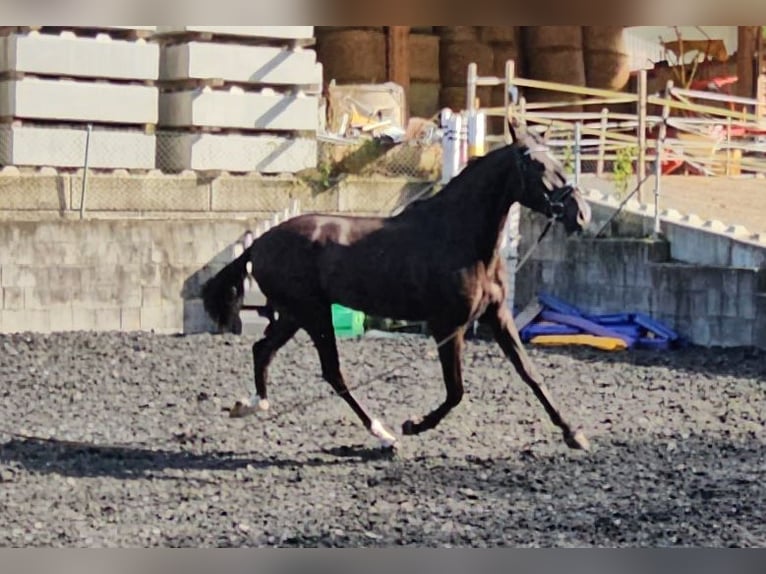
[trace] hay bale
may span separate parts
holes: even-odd
[[[446,87],[466,86],[468,66],[472,62],[477,64],[479,75],[491,75],[493,62],[493,52],[491,47],[476,41],[450,42],[441,41],[440,45],[439,66],[442,85]]]
[[[582,86],[586,85],[585,69],[582,44],[582,28],[578,26],[539,26],[524,28],[524,46],[526,57],[526,73],[530,78],[546,81]],[[579,96],[545,90],[525,90],[525,96],[529,102],[546,102],[577,101],[581,99]],[[581,111],[581,106],[566,107],[566,111]]]
[[[539,52],[529,59],[529,74],[532,78],[552,82],[557,82],[579,86],[585,86],[586,82],[584,61],[582,52],[564,51],[546,51]]]
[[[421,34],[410,34],[409,39],[410,63],[410,81],[439,82],[440,78],[439,61],[439,48],[440,42],[438,36]]]
[[[440,107],[447,107],[455,111],[466,109],[466,95],[467,89],[464,85],[463,87],[442,87],[440,91]],[[491,104],[491,90],[488,86],[477,87],[476,94],[480,101],[480,105],[485,107]]]
[[[386,44],[385,33],[368,30],[340,30],[324,33],[317,37],[316,50],[318,61],[323,64],[324,76],[327,81],[334,79],[339,83],[378,83],[386,81]]]
[[[434,28],[434,31],[439,35],[442,41],[448,42],[471,41],[478,41],[478,31],[476,26],[465,26],[449,27],[439,26]]]
[[[493,44],[497,43],[502,44],[519,44],[520,31],[518,26],[481,26],[479,33],[479,37],[483,43]]]
[[[560,51],[538,53],[536,57],[529,62],[530,76],[542,80],[580,86],[586,86],[584,62],[580,52]],[[580,95],[548,90],[526,89],[523,94],[529,102],[576,102],[582,99]],[[558,111],[578,112],[582,111],[582,106],[574,105],[555,109]]]
[[[505,75],[505,67],[506,61],[511,60],[515,61],[515,74],[520,76],[524,74],[521,65],[520,51],[518,44],[510,43],[497,43],[492,45],[493,53],[493,61],[492,74],[503,79]]]
[[[504,86],[491,86],[490,100],[489,107],[500,107],[504,106]],[[495,135],[499,135],[503,133],[503,129],[504,119],[501,117],[487,117],[487,129],[489,134]]]
[[[411,33],[420,34],[434,34],[435,26],[414,26],[410,28]]]
[[[576,51],[581,51],[583,47],[582,30],[581,26],[528,26],[523,28],[524,45],[532,56],[537,51],[553,49],[570,49]]]
[[[409,95],[409,111],[411,117],[418,117],[429,118],[438,113],[440,109],[440,84],[437,82],[425,82],[417,81],[410,84]]]
[[[584,26],[583,31],[583,41],[584,63],[587,85],[591,87],[615,90],[623,90],[628,83],[630,76],[629,57],[621,26]]]

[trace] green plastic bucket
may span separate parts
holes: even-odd
[[[332,316],[334,332],[339,337],[351,337],[358,336],[364,333],[365,313],[351,309],[337,304],[332,304]]]

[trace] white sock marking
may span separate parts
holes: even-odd
[[[373,419],[371,424],[370,431],[375,437],[379,439],[383,447],[390,447],[396,444],[397,440],[395,436],[385,429],[381,422],[377,419]]]

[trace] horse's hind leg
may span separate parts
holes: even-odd
[[[482,318],[482,322],[490,326],[497,342],[511,361],[524,382],[529,386],[546,411],[552,423],[559,427],[563,433],[565,442],[570,448],[587,450],[589,446],[587,439],[581,431],[574,432],[571,427],[564,419],[560,412],[554,404],[549,392],[543,384],[541,378],[524,348],[510,312],[504,304],[499,303],[491,305]]]
[[[250,397],[249,401],[238,401],[230,412],[230,416],[243,416],[251,413],[258,409],[265,410],[269,408],[267,388],[268,376],[268,367],[276,352],[294,336],[298,329],[297,322],[281,314],[278,319],[272,321],[266,329],[264,337],[255,342],[252,347],[254,374],[255,393]]]
[[[409,419],[403,423],[402,432],[406,435],[414,435],[435,428],[446,415],[461,402],[463,395],[463,385],[461,365],[461,357],[464,335],[464,327],[459,327],[452,338],[441,345],[438,349],[439,356],[446,388],[446,399],[438,407],[420,419]],[[437,329],[432,324],[431,329],[437,341],[441,341],[454,333],[448,329]]]
[[[323,378],[329,383],[337,394],[341,396],[352,409],[368,431],[379,440],[383,447],[393,447],[396,443],[396,437],[384,427],[382,423],[377,419],[372,418],[365,408],[352,395],[345,382],[340,366],[335,335],[333,328],[330,307],[319,316],[314,316],[310,324],[303,326],[311,337],[319,356]]]

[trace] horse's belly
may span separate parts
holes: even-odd
[[[383,258],[376,260],[369,258],[362,260],[355,258],[339,258],[322,266],[321,281],[324,289],[331,299],[339,303],[370,314],[384,317],[417,320],[425,317],[429,310],[428,284],[429,280],[428,270],[408,265],[406,261],[387,261]]]

